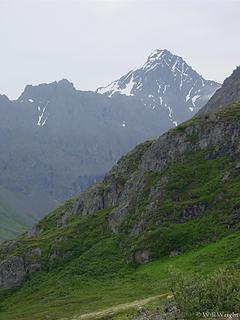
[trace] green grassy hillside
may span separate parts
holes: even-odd
[[[76,316],[104,309],[112,306],[169,292],[170,271],[174,269],[191,276],[197,274],[205,276],[223,266],[240,264],[240,245],[240,154],[239,150],[240,134],[240,103],[236,103],[212,115],[204,115],[193,119],[171,131],[156,141],[144,143],[123,158],[113,168],[101,183],[95,185],[76,199],[69,200],[38,223],[30,234],[23,235],[16,240],[4,243],[0,248],[0,279],[0,283],[10,286],[8,281],[12,276],[11,269],[19,279],[17,288],[10,290],[2,289],[1,294],[0,319],[38,320],[70,318]],[[13,268],[18,257],[18,270]],[[22,274],[17,273],[21,266]]]
[[[110,267],[103,257],[99,257],[96,253],[92,258],[92,269],[89,273],[81,274],[79,267],[82,259],[77,259],[65,268],[58,268],[50,272],[44,272],[36,274],[31,281],[28,281],[23,288],[17,290],[9,295],[5,292],[2,296],[1,301],[1,308],[0,319],[13,320],[32,320],[33,318],[37,320],[50,319],[61,319],[65,317],[70,320],[75,316],[101,310],[116,305],[169,292],[170,271],[175,270],[189,275],[198,273],[206,276],[224,266],[231,264],[240,264],[240,258],[239,254],[240,248],[240,233],[238,232],[211,244],[178,256],[169,258],[163,258],[136,268],[128,266],[122,265],[120,269],[113,273],[112,270],[119,268],[120,263],[117,256],[113,257],[113,262],[109,261]],[[104,264],[107,272],[111,269],[109,274],[103,272]]]
[[[23,204],[24,202],[22,198],[0,186],[0,240],[11,239],[16,237],[21,234],[28,229],[36,222],[36,218],[33,217],[29,212],[25,212]]]

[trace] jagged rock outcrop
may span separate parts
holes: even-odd
[[[232,75],[227,78],[224,82],[221,88],[219,88],[216,92],[202,109],[200,109],[199,113],[210,112],[212,112],[221,107],[228,104],[232,103],[232,102],[240,100],[240,66],[239,66],[233,71]]]
[[[215,117],[214,120],[208,119],[201,122],[184,127],[182,132],[181,126],[176,130],[172,130],[160,137],[156,142],[151,144],[143,155],[137,169],[129,175],[123,189],[119,189],[116,182],[118,176],[121,176],[122,171],[121,160],[105,178],[101,184],[94,186],[81,194],[74,207],[74,213],[83,214],[92,214],[99,210],[111,208],[117,206],[112,212],[109,217],[110,226],[112,230],[116,230],[123,220],[124,215],[129,211],[127,209],[134,194],[141,193],[144,183],[143,184],[145,172],[162,172],[166,166],[178,160],[181,161],[181,157],[186,153],[202,150],[210,150],[214,148],[206,157],[213,158],[225,155],[231,156],[240,151],[239,139],[240,133],[240,126],[234,122],[230,123],[226,123]],[[183,215],[188,216],[197,215],[197,212],[205,210],[201,204],[196,207],[183,209]],[[198,140],[193,144],[190,139],[193,137]]]
[[[144,263],[162,257],[168,257],[236,231],[240,222],[239,207],[239,199],[240,181],[239,177],[240,125],[240,101],[212,113],[204,113],[169,131],[156,140],[144,142],[118,161],[101,182],[91,187],[77,198],[68,201],[39,222],[32,230],[14,242],[5,242],[0,246],[1,278],[1,287],[14,287],[23,281],[26,275],[30,277],[32,273],[41,270],[46,272],[58,266],[62,267],[76,260],[77,272],[84,272],[84,268],[93,267],[96,261],[91,261],[92,255],[97,252],[98,258],[107,259],[117,251],[120,257],[116,260],[126,263]],[[104,268],[100,267],[102,273]]]
[[[17,252],[17,245],[16,241],[11,241],[7,242],[3,242],[1,245],[1,253],[7,255],[10,251],[15,253],[4,259],[0,255],[0,288],[9,289],[19,287],[22,283],[31,273],[39,271],[42,269],[41,261],[41,249],[38,247],[32,248],[25,252]]]
[[[23,257],[13,256],[3,261],[0,265],[0,287],[6,289],[16,287],[20,285],[24,279],[26,275],[26,272]]]

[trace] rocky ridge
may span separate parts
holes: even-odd
[[[225,79],[225,80],[221,88],[219,88],[215,94],[199,112],[199,113],[208,112],[212,112],[219,108],[219,107],[232,103],[232,102],[240,100],[240,87],[239,83],[240,79],[240,66],[239,66],[233,71],[232,75]]]

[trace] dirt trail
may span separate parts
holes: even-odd
[[[68,320],[87,320],[100,319],[104,317],[114,316],[120,312],[127,311],[128,309],[140,307],[159,298],[170,295],[169,294],[169,293],[159,295],[155,296],[144,299],[134,301],[129,303],[117,305],[101,311],[85,314],[79,316],[75,316]]]

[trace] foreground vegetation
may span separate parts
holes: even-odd
[[[185,274],[175,275],[172,280],[172,290],[177,307],[184,319],[189,319],[193,320],[197,317],[202,318],[206,315],[219,315],[219,319],[223,315],[239,313],[240,307],[240,265],[238,264],[220,269],[209,275],[204,277],[200,275],[190,276]]]
[[[203,247],[175,257],[161,259],[136,268],[132,267],[123,267],[120,271],[107,275],[100,272],[90,276],[79,275],[72,272],[73,264],[67,270],[59,268],[51,272],[36,273],[32,280],[27,282],[24,287],[16,290],[13,294],[4,292],[1,298],[1,308],[0,319],[13,320],[29,320],[34,318],[35,320],[68,318],[108,308],[112,306],[165,293],[170,293],[170,289],[169,284],[172,280],[172,271],[182,273],[189,276],[189,279],[196,274],[205,277],[210,273],[214,273],[221,267],[229,265],[235,265],[240,263],[239,250],[240,252],[240,233],[238,232],[212,244]],[[99,263],[95,262],[95,270],[100,271],[103,266],[100,258]],[[193,287],[187,285],[187,290],[186,295],[192,294]],[[195,312],[199,305],[195,302],[191,311]],[[105,266],[112,263],[108,261]],[[184,285],[180,290],[185,290]],[[126,315],[122,314],[123,320]],[[184,306],[184,308],[189,308],[189,306]]]

